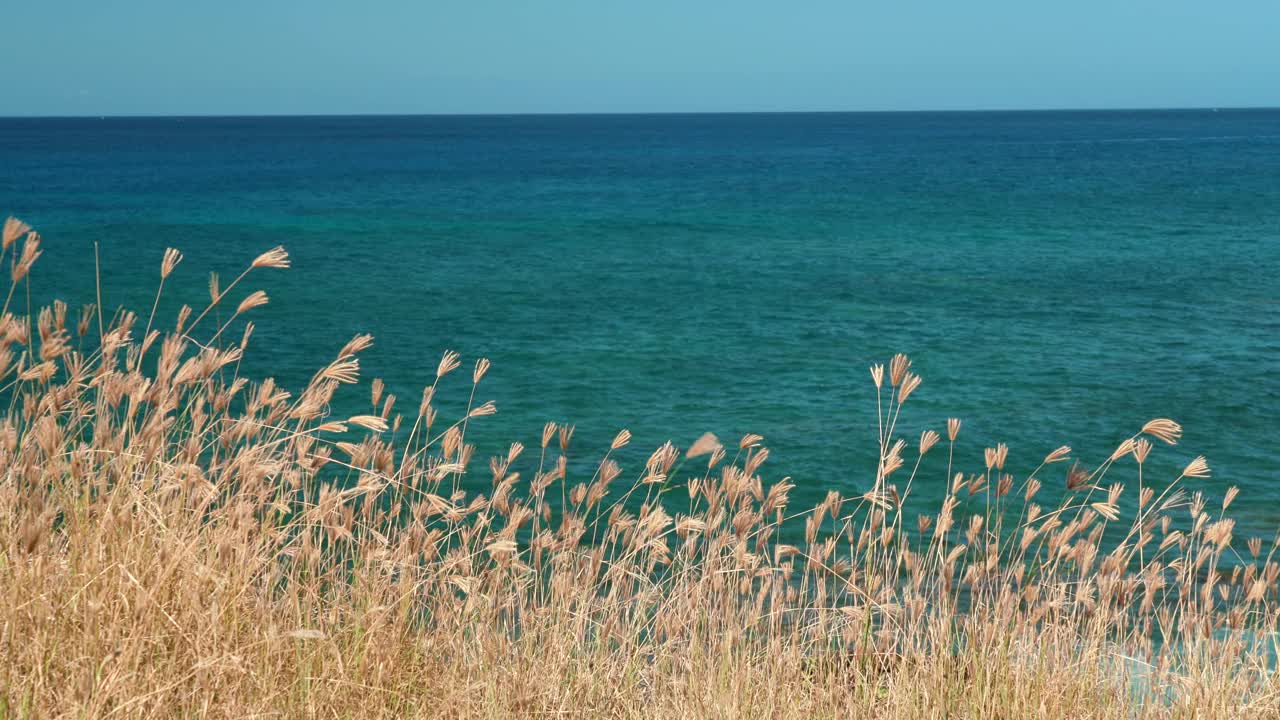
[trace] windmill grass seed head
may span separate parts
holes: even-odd
[[[278,246],[255,258],[251,264],[251,268],[269,268],[286,269],[290,267],[290,261],[288,253],[283,246]]]
[[[6,220],[3,227],[3,248],[7,250],[19,238],[31,231],[30,225],[14,217],[10,216]]]
[[[1150,421],[1144,425],[1141,432],[1157,438],[1170,445],[1174,445],[1181,438],[1182,432],[1182,427],[1177,423],[1171,420],[1163,418],[1158,418]]]

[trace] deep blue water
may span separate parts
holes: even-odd
[[[41,230],[48,247],[34,274],[36,299],[57,295],[77,304],[93,300],[93,242],[101,243],[105,304],[149,309],[163,249],[171,244],[187,254],[167,297],[203,307],[208,271],[230,278],[255,254],[282,242],[294,256],[293,270],[261,272],[247,288],[270,292],[245,367],[297,387],[357,330],[373,332],[379,344],[363,360],[367,375],[384,377],[408,413],[446,347],[495,363],[479,394],[501,410],[478,427],[481,459],[517,439],[534,448],[545,420],[576,422],[575,456],[597,457],[620,427],[635,433],[626,468],[637,473],[647,452],[669,438],[684,447],[707,429],[727,439],[758,431],[772,450],[765,478],[795,477],[798,502],[814,502],[829,486],[852,492],[867,488],[874,466],[874,395],[866,367],[898,351],[910,353],[925,383],[907,405],[902,426],[910,439],[956,415],[965,421],[956,455],[965,469],[980,469],[984,445],[1006,440],[1012,468],[1026,472],[1057,444],[1071,444],[1091,466],[1150,417],[1172,416],[1188,429],[1183,444],[1154,454],[1153,475],[1173,476],[1194,454],[1207,454],[1216,477],[1196,484],[1216,499],[1230,483],[1242,487],[1239,534],[1270,534],[1280,519],[1280,111],[1116,112],[325,118],[0,119],[0,211],[20,216]],[[917,482],[932,506],[941,496],[947,458],[935,451]],[[468,372],[443,399],[445,416],[461,409]],[[367,390],[348,393],[341,411],[363,411]],[[1110,477],[1134,484],[1131,461]],[[488,489],[488,473],[477,466],[476,482]],[[1064,465],[1044,477],[1060,483]]]

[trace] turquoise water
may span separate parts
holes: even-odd
[[[898,351],[910,353],[925,382],[907,405],[902,426],[910,439],[956,415],[965,421],[956,455],[969,470],[981,468],[983,446],[1005,440],[1013,469],[1026,472],[1058,444],[1071,444],[1091,466],[1149,418],[1168,415],[1187,426],[1183,444],[1153,455],[1155,474],[1171,477],[1195,454],[1207,454],[1216,477],[1200,484],[1213,497],[1241,485],[1239,534],[1270,534],[1280,523],[1280,331],[1280,111],[1183,112],[0,120],[0,210],[23,217],[43,232],[48,250],[34,272],[37,300],[56,295],[75,303],[93,300],[93,242],[101,243],[105,303],[149,308],[164,247],[178,246],[188,257],[172,280],[172,302],[204,303],[207,271],[231,277],[256,253],[282,242],[295,258],[290,271],[263,271],[249,287],[269,291],[245,367],[297,387],[355,332],[372,331],[378,343],[363,360],[367,375],[384,377],[408,413],[445,348],[494,360],[480,393],[500,408],[476,427],[482,458],[516,439],[534,447],[545,420],[576,422],[575,458],[598,458],[620,427],[635,434],[623,465],[637,473],[649,451],[669,438],[684,447],[708,429],[727,439],[757,431],[772,449],[764,479],[795,478],[798,502],[814,502],[829,488],[860,492],[873,478],[876,424],[868,366]],[[935,450],[917,482],[930,506],[940,498],[947,458]],[[461,411],[467,383],[460,372],[442,412]],[[341,400],[340,412],[364,410],[368,393],[362,388]],[[1121,466],[1113,478],[1133,483],[1133,467]],[[1059,483],[1066,466],[1054,466],[1046,483]]]

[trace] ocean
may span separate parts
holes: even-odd
[[[1271,535],[1280,522],[1280,110],[1212,111],[205,118],[0,119],[0,212],[19,216],[41,231],[47,250],[32,274],[33,303],[59,297],[75,306],[95,300],[94,243],[99,245],[104,305],[150,309],[165,246],[185,253],[160,305],[165,327],[182,301],[203,308],[209,271],[229,280],[258,253],[282,243],[293,256],[293,269],[257,271],[243,289],[264,289],[272,302],[252,314],[257,327],[243,369],[297,389],[357,331],[377,339],[361,363],[366,378],[382,377],[409,414],[446,348],[462,353],[465,365],[440,396],[442,418],[462,412],[475,358],[493,360],[476,399],[497,401],[498,415],[473,421],[469,437],[479,444],[475,489],[490,489],[483,459],[517,440],[535,449],[545,421],[576,423],[572,468],[581,477],[623,427],[635,436],[621,454],[626,477],[639,476],[648,453],[668,439],[684,448],[706,430],[732,444],[747,431],[762,434],[771,452],[763,480],[794,479],[793,508],[816,502],[830,489],[859,494],[874,480],[877,404],[867,367],[905,351],[925,381],[904,407],[900,430],[913,446],[921,431],[961,417],[956,469],[980,471],[983,448],[1001,440],[1010,446],[1008,468],[1023,475],[1063,443],[1092,468],[1151,417],[1171,417],[1186,426],[1182,443],[1154,451],[1145,480],[1159,486],[1197,454],[1206,454],[1215,476],[1188,484],[1215,501],[1238,484],[1236,536]],[[946,441],[921,464],[913,501],[923,513],[939,504],[946,484]],[[368,412],[364,387],[338,397],[336,412]],[[1131,460],[1117,464],[1107,479],[1129,484],[1130,507],[1137,474]],[[1041,473],[1047,487],[1061,487],[1067,463]]]

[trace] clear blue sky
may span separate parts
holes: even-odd
[[[6,0],[0,7],[0,115],[587,112],[837,110],[1233,106],[1280,106],[1280,0],[363,0]]]

